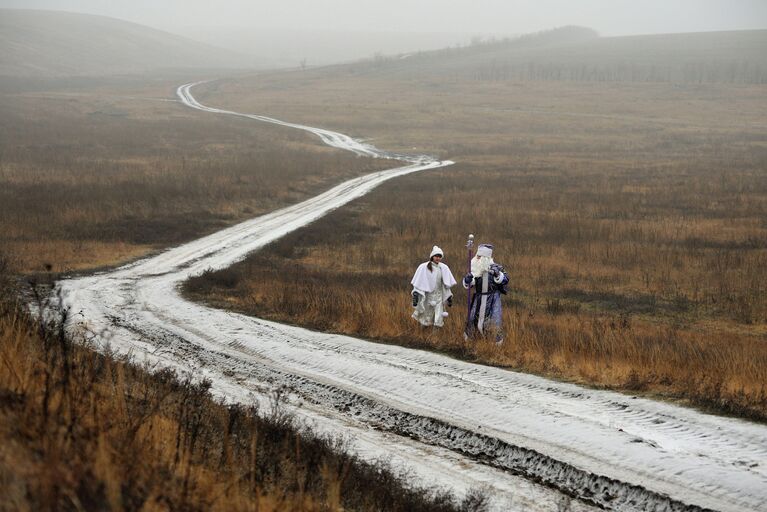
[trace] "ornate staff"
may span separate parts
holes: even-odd
[[[473,234],[469,234],[468,239],[466,245],[468,251],[467,268],[467,273],[471,273],[471,262],[473,254],[474,236]],[[470,323],[471,319],[471,302],[472,290],[470,285],[467,289],[467,327]]]

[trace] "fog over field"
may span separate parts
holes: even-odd
[[[591,26],[606,35],[623,35],[643,33],[679,32],[764,28],[767,21],[767,3],[760,0],[678,0],[671,2],[660,0],[637,2],[630,0],[580,0],[576,2],[561,0],[493,0],[446,2],[439,0],[371,0],[360,3],[354,0],[330,0],[319,2],[308,0],[289,0],[281,2],[238,0],[211,2],[207,0],[168,0],[160,3],[147,0],[127,2],[88,0],[2,0],[0,7],[53,9],[107,15],[166,29],[175,29],[186,26],[254,26],[264,28],[290,28],[304,30],[434,32],[464,33],[469,32],[520,33],[541,30],[560,25],[575,24]]]
[[[604,36],[661,33],[692,32],[767,28],[767,3],[760,0],[679,0],[675,1],[583,0],[576,2],[560,0],[484,0],[477,2],[446,2],[438,0],[374,0],[361,3],[351,0],[331,0],[320,2],[305,0],[290,0],[279,2],[228,0],[213,3],[206,0],[168,0],[160,3],[143,0],[128,2],[89,0],[1,0],[0,8],[47,9],[103,15],[135,22],[189,37],[224,48],[260,57],[263,66],[296,65],[300,60],[315,65],[370,56],[376,53],[388,54],[465,44],[478,37],[505,37],[568,25],[590,26]]]

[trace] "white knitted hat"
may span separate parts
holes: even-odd
[[[438,254],[443,256],[444,258],[444,253],[441,248],[436,245],[434,245],[429,258],[431,259],[434,256]]]

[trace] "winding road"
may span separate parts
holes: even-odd
[[[263,401],[276,389],[288,390],[284,404],[318,431],[348,435],[353,450],[367,459],[388,458],[395,467],[406,468],[420,484],[450,487],[459,495],[477,486],[489,490],[496,510],[593,510],[684,510],[767,511],[767,427],[612,392],[597,391],[523,374],[454,360],[441,355],[301,329],[191,303],[179,296],[179,284],[206,269],[222,269],[280,237],[365,194],[388,179],[452,164],[425,156],[408,156],[388,153],[333,131],[204,106],[191,95],[194,84],[179,86],[177,96],[184,105],[210,114],[239,116],[309,131],[329,145],[365,156],[401,161],[405,165],[347,181],[313,198],[109,272],[59,282],[64,304],[71,311],[69,329],[83,331],[117,352],[212,380],[214,393],[231,401]]]

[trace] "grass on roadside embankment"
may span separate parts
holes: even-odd
[[[9,274],[0,267],[0,482],[1,510],[61,511],[66,510],[312,511],[371,510],[430,511],[481,510],[484,498],[474,493],[461,504],[447,492],[433,492],[402,481],[387,465],[367,463],[346,452],[346,444],[338,439],[315,436],[278,408],[264,418],[256,407],[223,404],[211,396],[208,383],[146,367],[91,350],[86,344],[75,343],[56,326],[39,324],[19,307]]]

